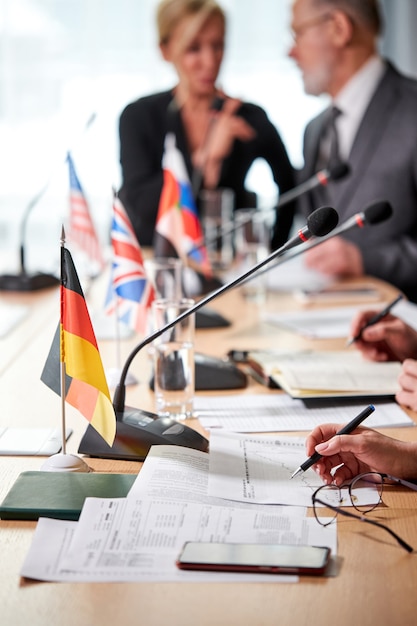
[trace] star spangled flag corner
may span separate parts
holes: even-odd
[[[65,400],[81,412],[84,416],[110,446],[114,443],[116,431],[116,419],[99,351],[84,296],[69,249],[61,246],[61,311],[60,322],[54,336],[51,348],[47,357],[41,377],[42,382],[61,396],[60,365],[65,366]]]
[[[141,249],[126,211],[115,190],[113,190],[113,216],[111,230],[111,240],[113,251],[113,259],[110,283],[105,305],[105,313],[110,314],[116,314],[118,319],[137,332],[142,334],[146,333],[148,312],[155,297],[154,288],[146,273]]]
[[[154,244],[155,256],[172,256],[173,254],[182,259],[185,265],[191,265],[208,276],[212,275],[212,270],[204,243],[204,237],[183,156],[177,147],[174,133],[168,133],[165,138],[164,153],[162,161],[163,175],[163,185],[160,198],[156,222]]]

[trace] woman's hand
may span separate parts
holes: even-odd
[[[230,153],[235,140],[245,141],[249,141],[255,137],[255,131],[243,118],[236,114],[241,105],[241,101],[233,98],[226,98],[221,111],[212,111],[213,117],[209,125],[207,141],[193,156],[193,161],[195,166],[201,169],[204,175],[204,188],[213,188],[217,186],[223,161]]]
[[[352,434],[342,435],[335,434],[341,429],[341,424],[324,424],[315,428],[307,438],[306,443],[306,452],[309,457],[317,451],[323,456],[313,468],[327,484],[333,483],[339,485],[361,473],[371,471],[376,471],[390,474],[400,478],[417,479],[417,442],[406,443],[384,435],[372,429],[359,426]]]

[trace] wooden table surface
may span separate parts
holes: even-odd
[[[19,571],[32,540],[36,522],[0,521],[0,623],[6,626],[80,625],[121,626],[125,624],[174,625],[320,625],[332,624],[370,626],[411,625],[417,622],[417,556],[404,551],[383,531],[359,522],[342,519],[338,524],[338,544],[339,574],[332,578],[303,577],[298,584],[280,583],[209,584],[141,583],[42,583],[21,581]],[[0,426],[60,426],[60,399],[39,380],[58,319],[58,290],[53,289],[43,293],[9,297],[0,293],[0,300],[30,303],[30,314],[7,337],[0,339]],[[234,290],[210,305],[234,322],[229,328],[197,330],[195,347],[199,352],[224,357],[229,349],[318,347],[328,349],[341,349],[345,343],[341,340],[308,341],[292,333],[277,329],[259,319],[263,310],[290,310],[301,307],[290,294],[270,294],[262,307],[245,300],[239,290]],[[385,497],[385,505],[378,510],[378,519],[384,521],[417,549],[417,494],[397,487]],[[132,364],[132,372],[139,380],[139,384],[127,389],[127,404],[153,411],[153,395],[148,386],[150,367],[149,356],[145,350]],[[4,497],[21,471],[39,469],[44,459],[37,457],[0,457],[0,500]],[[86,459],[95,471],[137,473],[142,463],[99,459]],[[68,405],[66,422],[75,430],[68,443],[67,452],[76,452],[86,425],[85,419]],[[118,365],[114,340],[98,340],[105,369]],[[94,324],[95,305],[99,310],[103,294],[103,285],[93,286],[87,297]],[[416,441],[417,432],[414,427],[387,430],[392,436]],[[121,341],[122,362],[138,342],[138,336]],[[248,387],[238,393],[280,393],[261,386],[251,380]],[[381,293],[381,302],[391,298],[396,292],[389,286],[374,280]],[[204,433],[197,419],[192,419],[187,423]],[[417,415],[408,412],[415,421]]]

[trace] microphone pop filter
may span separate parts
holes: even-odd
[[[329,178],[334,181],[334,180],[338,180],[348,175],[350,171],[350,166],[346,163],[341,162],[331,167],[329,167]]]
[[[391,217],[393,212],[391,204],[389,202],[381,200],[382,201],[376,201],[363,210],[365,221],[370,224],[376,224],[386,220]]]
[[[337,226],[339,218],[337,211],[333,208],[329,206],[325,206],[317,209],[307,217],[307,225],[309,230],[312,235],[319,237],[325,236]]]

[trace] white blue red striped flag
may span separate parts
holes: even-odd
[[[113,258],[111,283],[105,309],[107,314],[116,314],[118,319],[136,331],[143,334],[147,329],[147,315],[152,302],[155,296],[152,284],[148,279],[145,271],[141,249],[127,214],[119,198],[115,193],[113,205],[113,217],[111,231],[111,238],[113,250]]]
[[[176,256],[182,259],[185,265],[192,264],[197,269],[208,276],[212,275],[212,271],[204,241],[203,234],[183,155],[177,147],[174,133],[168,133],[166,137],[162,165],[164,177],[156,221],[154,241],[154,248],[155,256],[163,257]]]
[[[69,226],[67,234],[70,242],[74,244],[87,255],[90,260],[98,263],[101,270],[105,265],[99,240],[94,225],[86,198],[75,170],[73,159],[68,152],[67,159],[69,168],[70,188],[70,207]]]

